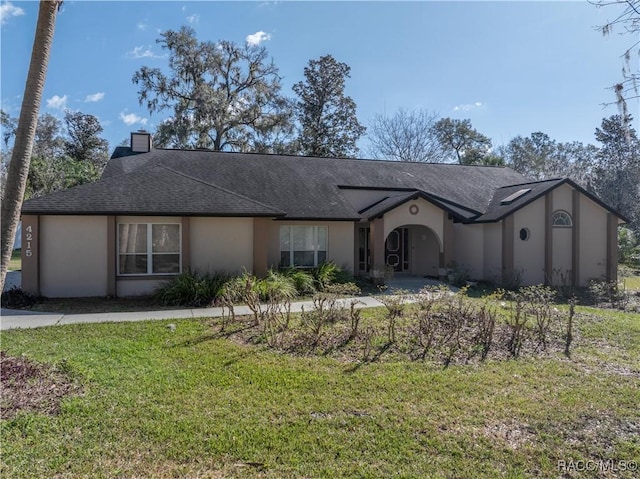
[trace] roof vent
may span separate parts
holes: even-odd
[[[144,130],[139,130],[136,132],[131,132],[131,151],[138,153],[145,153],[150,151],[152,147],[151,134]]]
[[[519,190],[516,192],[503,199],[500,204],[503,205],[509,205],[515,201],[516,200],[529,193],[532,190],[529,188],[527,189],[523,189]]]

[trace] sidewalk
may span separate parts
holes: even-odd
[[[223,313],[223,308],[219,307],[209,308],[128,312],[83,314],[46,313],[20,310],[0,309],[0,330],[8,330],[18,328],[33,328],[69,324],[115,322],[129,322],[138,321],[195,318],[220,317]],[[368,297],[346,298],[339,301],[348,306],[352,300],[358,300],[357,309],[382,306],[384,305],[374,297]],[[313,301],[292,302],[291,312],[301,312],[303,307],[306,311],[313,309]],[[252,313],[247,306],[238,306],[234,308],[237,315],[251,315]]]

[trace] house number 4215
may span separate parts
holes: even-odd
[[[33,234],[33,229],[31,225],[30,225],[26,227],[25,242],[26,240],[25,256],[30,258],[33,254],[32,248]]]

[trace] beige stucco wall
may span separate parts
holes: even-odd
[[[441,209],[421,198],[407,202],[388,212],[384,216],[384,237],[386,238],[392,230],[400,226],[421,225],[429,227],[435,234],[437,238],[441,253],[442,251],[443,225],[446,213]],[[418,206],[419,210],[417,214],[413,215],[409,211],[412,205]]]
[[[190,268],[194,270],[211,272],[224,271],[231,273],[240,272],[244,269],[251,272],[253,268],[253,218],[213,218],[195,217],[190,219]]]
[[[552,211],[559,210],[563,210],[567,212],[571,215],[572,213],[572,200],[573,188],[566,184],[564,184],[559,187],[555,189],[551,192],[552,198]]]
[[[452,243],[447,244],[446,247],[453,246],[454,250],[453,259],[456,264],[467,271],[472,279],[482,279],[483,275],[485,230],[486,225],[482,224],[475,224],[466,225],[456,222],[453,226],[453,239]]]
[[[423,226],[414,226],[410,228],[410,237],[409,244],[410,250],[409,254],[410,262],[410,273],[417,276],[432,276],[437,277],[439,272],[439,260],[440,256],[439,247],[439,243],[433,231]]]
[[[119,278],[116,282],[116,293],[118,297],[126,297],[148,295],[152,294],[156,288],[169,280],[167,279],[131,279]]]
[[[502,221],[495,223],[488,223],[483,225],[483,278],[488,281],[493,281],[498,282],[501,280],[502,268]]]
[[[583,195],[580,195],[580,236],[579,241],[580,263],[579,267],[580,285],[584,286],[588,285],[589,280],[593,278],[604,278],[606,274],[607,261],[606,250],[607,243],[606,239],[607,219],[607,211]]]
[[[552,261],[552,276],[551,280],[553,284],[571,283],[573,240],[573,228],[561,227],[551,227]],[[558,210],[562,210],[566,212],[573,218],[573,202],[572,197],[574,189],[565,184],[555,189],[551,193],[552,203],[552,213]]]
[[[270,267],[278,268],[280,260],[280,226],[290,225],[309,226],[328,226],[327,260],[335,263],[346,268],[353,273],[354,269],[354,253],[355,231],[353,222],[345,221],[342,222],[332,221],[323,222],[319,221],[272,221],[269,225],[268,237],[269,241],[268,263]]]
[[[514,270],[517,272],[522,272],[522,285],[540,284],[545,282],[545,227],[544,223],[545,211],[545,202],[544,198],[540,198],[514,213]],[[520,229],[527,228],[530,232],[530,236],[528,240],[524,241],[520,239]]]
[[[40,293],[46,297],[86,297],[107,295],[107,218],[103,216],[40,216]]]

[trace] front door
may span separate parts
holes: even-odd
[[[385,244],[385,263],[388,267],[393,268],[393,272],[404,272],[409,270],[409,230],[405,227],[394,229],[387,238]]]

